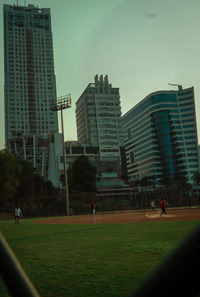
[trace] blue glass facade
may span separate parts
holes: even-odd
[[[155,175],[158,179],[163,175],[169,175],[173,177],[176,173],[184,173],[190,182],[194,173],[199,170],[198,165],[198,147],[196,121],[194,97],[193,87],[185,90],[171,91],[160,91],[151,94],[144,99],[123,116],[122,120],[125,137],[125,145],[128,175],[130,180],[140,179],[146,176]]]

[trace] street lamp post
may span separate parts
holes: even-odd
[[[63,110],[71,107],[71,94],[69,94],[64,96],[58,97],[55,103],[54,102],[52,106],[50,109],[54,111],[61,111],[61,119],[62,135],[63,153],[64,170],[65,184],[66,203],[66,211],[68,216],[70,215],[69,206],[69,196],[68,185],[68,181],[66,165],[66,154],[64,138],[64,134],[63,115]]]

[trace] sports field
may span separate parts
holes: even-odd
[[[61,218],[29,219],[21,220],[20,225],[14,224],[14,220],[0,221],[0,229],[35,286],[42,297],[73,297],[90,297],[95,296],[102,297],[127,296],[139,286],[145,278],[175,247],[197,224],[200,218],[200,209],[190,209],[186,210],[169,210],[166,217],[160,217],[159,211],[130,212],[96,215],[96,224],[92,223],[91,216],[77,216]],[[0,296],[9,296],[3,283],[0,280]]]

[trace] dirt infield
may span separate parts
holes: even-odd
[[[96,224],[109,223],[120,223],[141,222],[164,221],[192,220],[200,220],[200,208],[193,208],[189,209],[167,209],[167,215],[160,216],[160,210],[148,211],[135,211],[112,213],[96,213]],[[34,222],[41,224],[92,224],[92,219],[91,215],[83,215],[81,216],[75,216],[65,217],[50,219],[44,219]]]

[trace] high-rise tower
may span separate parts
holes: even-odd
[[[96,74],[94,83],[90,83],[76,103],[76,115],[77,131],[78,141],[81,142],[89,143],[93,146],[99,147],[100,159],[103,160],[115,160],[115,161],[120,159],[120,147],[123,146],[123,132],[121,124],[121,108],[120,103],[119,88],[114,88],[108,81],[108,76],[103,77],[101,74],[99,78]]]
[[[24,6],[12,5],[4,5],[4,53],[5,75],[5,133],[6,143],[17,135],[43,135],[58,132],[58,124],[57,113],[50,110],[50,106],[56,97],[56,89],[54,69],[53,49],[52,38],[50,9],[46,8],[39,9],[33,5]]]
[[[190,183],[192,182],[194,173],[199,172],[198,159],[198,147],[196,117],[194,94],[193,88],[183,89],[180,85],[178,91],[159,91],[150,94],[124,115],[122,118],[125,135],[125,147],[129,181],[140,180],[144,177],[154,176],[159,180],[163,175],[167,175],[173,177],[178,174],[185,175]]]
[[[123,183],[121,179],[123,168],[123,160],[122,155],[124,146],[123,139],[123,132],[121,124],[121,111],[119,89],[112,87],[108,80],[108,76],[96,75],[93,83],[89,83],[89,84],[76,103],[76,120],[78,141],[83,144],[89,145],[98,150],[98,162],[96,162],[97,174],[100,180],[98,187],[114,187],[122,185]]]

